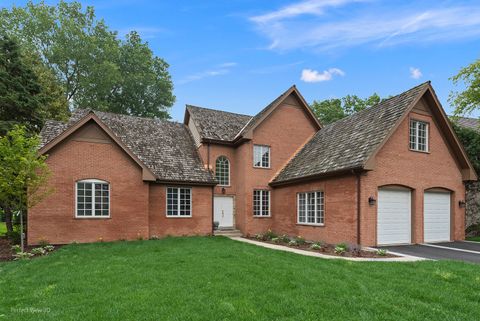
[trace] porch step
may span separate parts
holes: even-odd
[[[242,232],[240,230],[236,229],[219,229],[214,231],[214,235],[217,236],[236,237],[240,237],[242,236]]]

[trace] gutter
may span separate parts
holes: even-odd
[[[318,174],[300,177],[282,181],[276,181],[278,182],[273,181],[268,184],[273,187],[276,186],[289,185],[293,184],[302,183],[314,180],[327,178],[335,176],[343,175],[347,175],[356,173],[357,171],[364,170],[363,166],[358,166],[356,167],[343,169],[341,170],[334,171]]]
[[[357,171],[351,171],[355,173],[356,177],[357,187],[356,185],[357,191],[357,219],[356,217],[357,229],[356,233],[357,237],[357,244],[361,245],[361,173]]]

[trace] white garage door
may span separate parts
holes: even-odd
[[[424,197],[424,242],[431,242],[450,241],[450,193],[434,192],[425,192]]]
[[[378,196],[377,232],[377,245],[388,244],[402,244],[411,243],[411,192],[408,190],[401,190],[379,189]]]

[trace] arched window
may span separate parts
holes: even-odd
[[[104,218],[110,216],[110,194],[109,183],[105,181],[94,179],[88,179],[84,180],[76,181],[76,212],[75,214],[77,218],[86,217],[93,217]]]
[[[219,185],[223,186],[227,186],[230,185],[230,174],[229,161],[225,156],[221,156],[217,158],[216,163],[216,169],[215,173],[216,179],[219,183]]]

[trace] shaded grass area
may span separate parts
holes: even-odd
[[[0,222],[0,236],[1,236],[5,235],[7,231],[6,227],[5,222]]]
[[[477,236],[473,237],[467,237],[466,240],[471,241],[480,242],[480,236]]]
[[[67,245],[49,256],[28,261],[0,263],[0,316],[9,320],[288,320],[480,320],[480,273],[477,265],[458,262],[440,262],[428,261],[409,263],[377,262],[352,262],[340,260],[325,260],[279,251],[275,251],[219,237],[194,237],[190,238],[168,238],[164,240]]]

